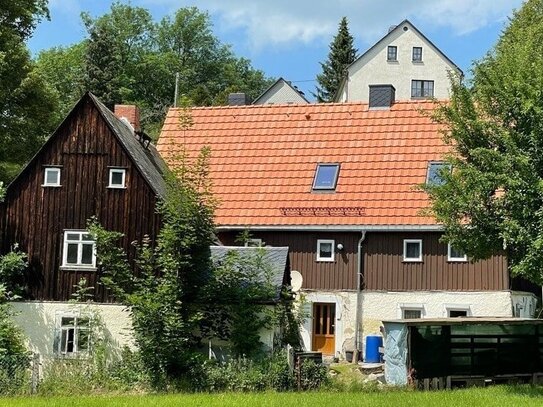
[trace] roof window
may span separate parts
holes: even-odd
[[[435,161],[433,162],[429,162],[428,166],[427,177],[427,184],[433,186],[437,186],[445,184],[444,172],[450,172],[452,168],[450,164],[443,162]]]
[[[313,190],[335,190],[337,183],[340,164],[318,164],[317,167],[313,184]]]

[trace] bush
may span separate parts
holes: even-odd
[[[300,372],[300,384],[301,390],[315,390],[320,388],[320,387],[329,383],[328,369],[325,365],[316,363],[312,360],[305,360],[301,363]]]

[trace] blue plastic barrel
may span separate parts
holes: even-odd
[[[379,347],[383,347],[383,338],[380,336],[366,335],[365,350],[366,350],[365,355],[365,363],[380,363],[381,359],[379,351]]]

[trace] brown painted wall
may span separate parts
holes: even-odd
[[[89,286],[95,286],[95,300],[100,301],[110,300],[98,283],[99,271],[59,270],[62,261],[63,233],[65,229],[85,229],[87,219],[96,214],[103,226],[110,230],[122,231],[125,235],[121,243],[131,257],[134,251],[129,242],[140,240],[146,233],[154,240],[159,227],[159,219],[155,212],[155,194],[133,164],[92,103],[88,99],[60,127],[45,148],[9,189],[5,203],[5,219],[2,230],[4,251],[16,241],[29,255],[31,271],[28,277],[29,294],[31,298],[43,300],[68,300],[73,290],[73,286],[83,277],[87,278]],[[126,167],[126,189],[107,189],[109,166]],[[44,165],[62,165],[61,176],[61,188],[43,187]]]
[[[507,267],[507,262],[505,256],[495,256],[488,260],[478,262],[473,264],[469,262],[447,262],[447,245],[439,242],[440,233],[427,233],[368,233],[363,246],[364,276],[364,289],[369,290],[385,290],[396,291],[419,290],[448,290],[457,291],[500,290],[509,289],[509,281]],[[423,263],[413,263],[403,262],[403,239],[422,239]]]
[[[447,262],[447,245],[439,242],[440,233],[401,233],[391,232],[383,233],[367,232],[363,247],[363,289],[371,290],[407,291],[412,290],[444,290],[459,291],[500,290],[509,289],[509,281],[505,256],[495,256],[489,260],[472,263]],[[357,246],[361,233],[275,232],[253,232],[252,237],[261,239],[269,246],[290,246],[291,269],[300,271],[303,277],[303,288],[321,290],[356,290],[357,266]],[[341,243],[345,246],[339,257],[337,251],[335,262],[316,262],[317,239],[334,239],[336,244]],[[403,263],[403,239],[423,239],[423,263]],[[219,234],[221,242],[227,245],[237,245],[234,232]]]
[[[266,245],[275,246],[289,246],[291,270],[298,270],[303,275],[303,288],[307,289],[330,290],[356,290],[357,286],[356,280],[357,270],[357,245],[361,234],[353,233],[274,232],[254,232],[250,236],[262,239]],[[341,243],[345,247],[341,253],[335,252],[335,262],[316,262],[317,239],[334,239],[336,244]],[[240,245],[235,242],[236,232],[219,233],[220,241],[226,245]]]

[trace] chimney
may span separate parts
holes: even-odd
[[[228,96],[228,105],[231,106],[237,106],[248,105],[249,101],[247,95],[244,93],[230,93]]]
[[[382,110],[389,109],[395,101],[395,88],[390,84],[385,85],[369,85],[369,108],[377,110],[382,109]]]
[[[123,119],[131,125],[135,132],[141,131],[140,124],[140,115],[139,108],[134,105],[114,105],[114,113],[119,119]]]

